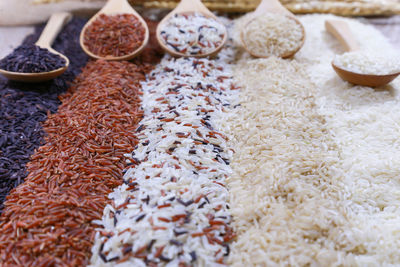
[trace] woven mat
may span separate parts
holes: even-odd
[[[280,0],[286,7],[294,13],[300,14],[311,13],[330,13],[339,15],[350,16],[388,15],[400,14],[400,0],[358,0],[354,1],[350,0]],[[212,10],[227,12],[247,12],[255,9],[261,0],[205,0],[202,2]],[[136,5],[143,6],[147,8],[165,8],[170,9],[176,6],[179,0],[167,0],[163,1],[143,0],[129,0],[132,5]],[[65,0],[31,0],[37,3],[47,3],[62,2]],[[84,1],[80,0],[75,0],[82,2],[90,2],[93,0],[88,0]]]
[[[379,15],[387,15],[400,14],[400,1],[396,0],[388,0],[384,1],[380,0],[368,0],[348,1],[350,0],[336,1],[310,0],[280,0],[291,12],[299,14],[310,13],[330,13],[339,15],[354,16]],[[205,3],[210,9],[215,10],[229,12],[247,12],[255,9],[261,0],[204,0],[203,3]],[[173,8],[180,1],[173,0],[161,1],[131,0],[135,4],[140,4],[146,7]]]

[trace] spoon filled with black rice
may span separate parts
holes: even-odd
[[[56,13],[51,16],[38,41],[34,44],[29,44],[20,46],[4,58],[0,60],[0,74],[11,80],[23,82],[40,82],[50,80],[64,73],[69,65],[69,61],[67,57],[51,48],[51,46],[56,37],[66,23],[71,19],[72,15],[66,12],[59,12],[61,13]]]

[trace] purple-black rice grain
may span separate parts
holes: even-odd
[[[86,64],[88,58],[79,45],[79,34],[86,20],[81,18],[74,18],[68,23],[55,41],[53,47],[58,51],[66,55],[70,60],[70,65],[67,71],[59,77],[51,81],[34,84],[27,84],[9,81],[0,76],[0,212],[2,211],[5,198],[9,191],[22,182],[26,176],[25,166],[35,149],[39,147],[43,141],[44,134],[40,123],[46,120],[48,112],[52,113],[56,112],[60,103],[58,96],[67,90],[71,81],[81,72],[81,68]],[[23,44],[33,44],[39,37],[44,25],[40,25],[35,28],[35,32],[25,38]]]
[[[64,67],[66,63],[65,59],[60,56],[49,51],[48,49],[42,48],[34,44],[23,44],[15,49],[15,50],[4,58],[0,60],[0,69],[13,72],[26,73],[37,73],[53,71],[58,69]]]

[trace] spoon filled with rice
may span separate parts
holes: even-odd
[[[344,47],[347,52],[340,55],[336,55],[332,63],[333,68],[342,79],[354,84],[371,87],[376,87],[386,85],[397,77],[400,73],[400,54],[393,51],[374,51],[371,49],[361,49],[360,45],[356,39],[345,21],[335,20],[325,20],[325,26],[328,32],[335,36]]]
[[[140,54],[146,46],[149,40],[149,30],[145,21],[135,9],[131,6],[127,0],[108,0],[106,4],[89,20],[83,28],[80,35],[80,44],[85,53],[94,58],[108,60],[128,60],[132,59]]]
[[[168,14],[158,25],[156,33],[157,39],[161,47],[170,54],[176,57],[201,57],[214,56],[220,51],[227,40],[227,30],[223,23],[209,10],[204,6],[200,0],[181,0],[177,7]]]
[[[34,44],[29,44],[23,45],[17,48],[10,54],[0,60],[0,74],[11,80],[22,82],[44,82],[55,78],[63,74],[67,69],[70,63],[68,58],[51,47],[52,44],[55,39],[64,26],[64,25],[68,23],[72,17],[72,14],[65,12],[59,12],[51,15],[45,27],[40,36],[39,40]]]
[[[301,48],[304,43],[305,37],[305,31],[303,26],[300,21],[277,0],[262,0],[257,8],[247,19],[241,30],[240,38],[244,47],[252,56],[265,58],[273,55],[283,58],[288,58],[293,56]]]

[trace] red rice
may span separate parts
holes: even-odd
[[[139,19],[135,15],[129,14],[124,14],[108,15],[102,14],[87,27],[84,32],[84,44],[90,52],[96,55],[105,57],[106,56],[116,56],[114,57],[124,56],[133,52],[141,46],[145,37],[145,29]]]
[[[150,65],[137,65],[127,62],[92,61],[88,64],[68,92],[61,99],[63,103],[56,114],[50,115],[44,125],[44,129],[47,133],[46,144],[40,147],[32,157],[27,169],[29,174],[24,183],[12,190],[5,203],[4,211],[0,219],[0,262],[5,265],[34,266],[82,266],[88,263],[95,230],[92,220],[101,218],[103,210],[108,201],[107,194],[122,182],[122,171],[125,167],[123,154],[131,152],[137,143],[134,132],[142,116],[140,109],[140,81],[145,80],[145,73],[151,69]]]

